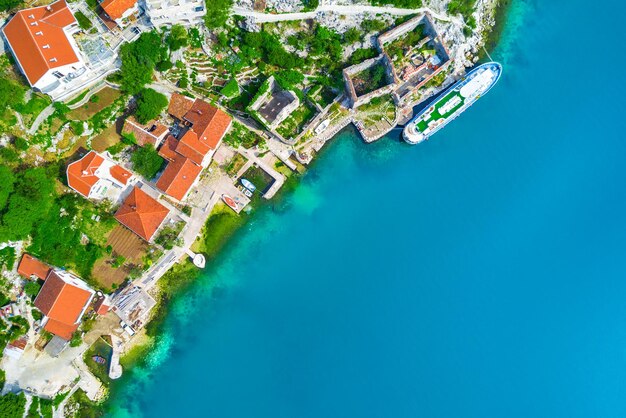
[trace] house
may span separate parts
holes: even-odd
[[[94,151],[91,151],[79,160],[68,165],[67,170],[67,178],[68,186],[80,194],[89,199],[100,200],[106,198],[112,201],[117,200],[122,191],[128,186],[133,184],[137,180],[132,173],[99,154]]]
[[[170,26],[174,24],[181,24],[187,26],[199,25],[203,23],[203,18],[206,12],[204,0],[145,0],[146,14],[149,18],[151,22],[155,27],[166,26]]]
[[[96,299],[93,308],[95,312],[99,315],[104,315],[110,311],[111,307],[111,302],[107,295],[99,295]]]
[[[73,35],[80,30],[76,21],[65,0],[59,0],[49,5],[31,8],[18,11],[2,30],[3,35],[21,71],[25,76],[30,86],[37,90],[50,95],[54,98],[72,93],[93,81],[93,75],[87,74],[88,68],[74,39]]]
[[[116,213],[115,217],[118,221],[140,237],[149,242],[166,219],[169,213],[168,209],[141,189],[135,186]]]
[[[50,266],[42,262],[36,258],[28,254],[24,254],[18,266],[17,271],[20,275],[28,279],[35,277],[42,280],[45,280],[51,270]]]
[[[168,195],[179,201],[183,201],[186,197],[198,178],[203,168],[190,159],[176,153],[173,159],[170,160],[165,169],[159,178],[156,184],[157,188]]]
[[[208,165],[214,153],[231,124],[231,117],[221,110],[200,99],[195,100],[183,95],[174,93],[171,97],[167,112],[178,121],[178,125],[172,130],[179,136],[179,140],[173,135],[168,135],[158,153],[169,162],[156,183],[157,188],[171,197],[179,201],[183,201],[198,179],[202,169]]]
[[[122,27],[126,26],[127,19],[132,16],[136,16],[139,10],[137,4],[137,0],[105,0],[99,3],[107,18],[114,22],[117,26]]]
[[[35,306],[44,314],[43,325],[44,329],[64,340],[70,340],[80,323],[81,318],[90,304],[95,292],[78,277],[66,271],[58,269],[51,269],[41,289],[34,302]]]
[[[140,124],[132,115],[126,119],[122,130],[122,134],[127,135],[132,135],[138,145],[143,146],[149,143],[150,144],[157,148],[169,132],[168,128],[159,122],[152,122],[146,125]]]
[[[201,166],[206,167],[215,151],[232,123],[231,117],[221,110],[200,99],[193,100],[180,94],[174,93],[171,98],[168,107],[168,113],[178,120],[183,133],[176,147],[176,152],[190,159]]]

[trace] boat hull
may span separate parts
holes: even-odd
[[[406,126],[403,131],[403,138],[407,143],[416,144],[422,142],[440,130],[474,104],[479,98],[483,96],[497,83],[502,73],[502,65],[496,62],[491,62],[481,65],[469,72],[464,78],[448,88],[436,101],[416,115]]]

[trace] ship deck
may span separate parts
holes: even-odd
[[[424,132],[428,127],[428,123],[447,118],[455,113],[458,109],[464,105],[465,99],[458,90],[451,91],[445,96],[439,100],[433,105],[433,109],[428,118],[426,118],[427,114],[426,112],[421,119],[417,122],[416,126],[419,131]],[[451,107],[446,105],[456,97],[458,97],[458,102]],[[443,109],[443,115],[441,112]]]

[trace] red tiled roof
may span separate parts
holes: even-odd
[[[104,0],[100,5],[107,14],[111,19],[120,19],[126,11],[134,7],[138,0]]]
[[[126,185],[131,177],[132,177],[132,173],[129,171],[118,165],[115,165],[110,168],[110,175],[122,184]]]
[[[179,155],[179,156],[169,163],[161,175],[156,185],[161,191],[178,200],[182,201],[202,170],[202,167],[196,164],[189,159]]]
[[[122,131],[123,133],[128,134],[132,133],[137,142],[138,145],[143,146],[149,143],[156,147],[158,146],[157,142],[159,142],[168,131],[168,128],[159,122],[152,122],[145,126],[139,123],[134,117],[130,116],[125,121]]]
[[[96,175],[96,171],[104,163],[104,158],[99,155],[94,151],[91,151],[82,158],[68,165],[67,170],[67,178],[68,186],[75,190],[82,195],[87,198],[93,186],[97,183],[100,178]],[[131,172],[116,164],[109,167],[109,172],[111,177],[120,183],[126,185],[132,176]]]
[[[166,160],[170,161],[176,158],[178,154],[177,155],[176,149],[178,145],[179,141],[172,135],[168,135],[163,144],[159,150],[159,155],[166,159]]]
[[[194,103],[194,100],[186,96],[177,93],[173,93],[170,99],[168,107],[168,113],[180,120],[182,120],[185,115],[192,107]]]
[[[4,28],[3,32],[18,62],[30,84],[34,86],[48,70],[79,62],[78,58],[63,28],[77,22],[64,0],[60,0],[47,6],[42,6],[19,11]]]
[[[93,293],[85,289],[76,286],[65,281],[56,271],[52,270],[41,289],[34,302],[34,305],[49,318],[53,331],[44,326],[44,328],[63,338],[65,338],[69,329],[73,328],[69,335],[76,329],[75,324],[79,322],[83,310],[91,298]]]
[[[49,319],[46,323],[43,328],[49,332],[62,338],[66,340],[70,340],[72,338],[72,334],[78,329],[79,324],[67,324],[53,319]]]
[[[115,215],[117,220],[136,234],[147,241],[149,241],[168,215],[170,211],[164,206],[139,188],[135,187],[126,199]]]
[[[51,268],[46,264],[28,254],[24,254],[21,260],[17,270],[19,274],[26,278],[31,278],[29,277],[35,276],[42,280],[45,280]]]
[[[181,155],[190,159],[197,164],[201,165],[206,154],[210,151],[209,147],[205,144],[198,140],[197,134],[194,131],[190,130],[185,133],[176,146],[176,152]]]
[[[197,134],[200,141],[211,149],[216,149],[231,123],[231,117],[221,110],[198,98],[194,103],[192,108],[185,114],[184,119],[191,123],[193,131]]]
[[[67,167],[67,176],[68,186],[75,190],[85,197],[88,197],[92,187],[96,184],[99,179],[95,174],[96,171],[105,160],[95,152],[91,151],[79,160],[72,163]]]
[[[110,307],[106,302],[108,300],[104,297],[100,297],[100,299],[98,299],[94,305],[94,309],[98,315],[104,315],[109,311]]]

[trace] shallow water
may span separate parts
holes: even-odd
[[[556,417],[626,417],[626,272],[625,113],[621,18],[626,5],[605,1],[601,20],[585,1],[514,1],[502,42],[493,57],[506,65],[502,80],[489,94],[429,142],[412,148],[398,141],[396,134],[370,146],[360,142],[353,131],[344,131],[324,152],[296,191],[280,203],[262,210],[233,241],[201,280],[174,302],[157,349],[150,356],[147,367],[135,369],[113,400],[113,416],[154,417],[191,416],[232,417]]]

